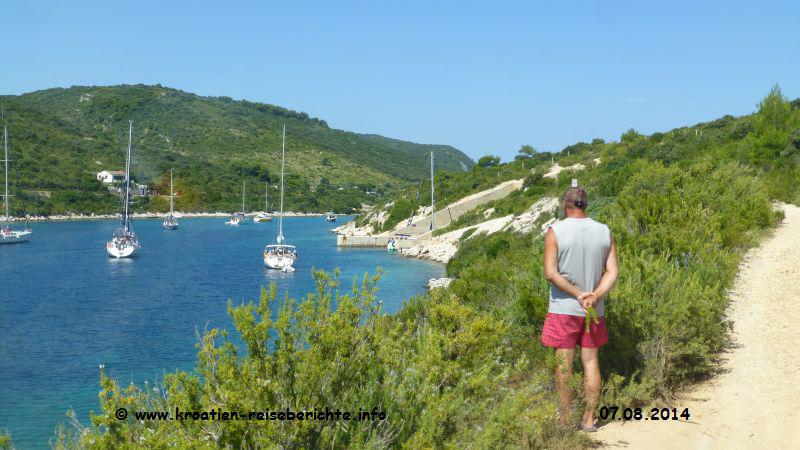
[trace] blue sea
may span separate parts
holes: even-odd
[[[34,223],[31,243],[0,245],[0,428],[11,434],[17,449],[47,448],[57,425],[66,422],[66,410],[73,408],[82,424],[89,425],[89,410],[99,411],[99,364],[104,364],[106,373],[123,383],[157,382],[168,372],[193,369],[196,359],[197,331],[219,327],[234,331],[226,310],[229,298],[235,303],[257,301],[261,288],[276,282],[279,295],[300,299],[313,290],[312,269],[341,270],[342,289],[346,292],[355,276],[360,281],[366,272],[373,274],[379,265],[384,271],[378,294],[386,313],[396,312],[407,298],[423,293],[428,279],[444,276],[444,267],[438,263],[403,258],[383,249],[337,248],[335,236],[329,232],[334,225],[318,217],[284,219],[284,234],[288,243],[298,246],[299,257],[294,274],[265,269],[261,258],[264,245],[275,236],[276,223],[227,226],[224,218],[183,219],[177,231],[163,231],[159,220],[136,221],[134,225],[142,244],[142,251],[135,259],[109,259],[104,248],[116,225],[115,221],[86,221]]]

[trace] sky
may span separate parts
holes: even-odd
[[[671,2],[597,1],[360,1],[149,1],[4,1],[0,2],[0,37],[3,43],[0,64],[0,94],[20,94],[42,89],[78,85],[159,84],[202,95],[223,96],[279,105],[326,120],[330,127],[424,143],[453,145],[475,159],[490,153],[510,161],[522,144],[529,144],[541,151],[557,151],[576,142],[599,138],[616,141],[630,127],[647,134],[715,119],[727,114],[748,115],[777,82],[788,98],[800,97],[800,2],[675,1]]]

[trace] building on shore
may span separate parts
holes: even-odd
[[[97,173],[96,177],[98,181],[101,181],[108,184],[125,180],[125,172],[116,170],[104,170]]]

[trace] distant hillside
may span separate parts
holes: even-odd
[[[240,202],[242,180],[247,180],[251,192],[249,209],[263,208],[264,182],[278,183],[280,168],[281,128],[287,126],[287,204],[289,209],[312,211],[348,211],[364,202],[373,204],[382,193],[390,192],[426,177],[429,151],[436,151],[437,167],[442,170],[460,171],[475,164],[470,158],[451,146],[418,144],[372,135],[363,135],[329,128],[325,121],[277,106],[221,97],[204,97],[160,86],[124,86],[55,88],[16,96],[0,96],[11,136],[16,184],[27,211],[34,213],[52,213],[66,211],[105,211],[115,208],[115,201],[93,177],[99,170],[123,168],[129,119],[134,122],[134,179],[159,188],[170,168],[175,168],[176,190],[182,194],[178,202],[178,209],[234,209]],[[138,209],[163,209],[163,199],[141,199]]]

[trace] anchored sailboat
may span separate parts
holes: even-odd
[[[283,131],[282,156],[281,173],[281,193],[279,223],[279,231],[276,240],[276,244],[266,245],[263,254],[264,263],[266,267],[274,269],[280,269],[286,271],[293,271],[293,265],[298,256],[295,246],[286,244],[282,231],[284,203],[284,183],[285,151],[285,134],[286,129],[284,124]]]
[[[435,228],[435,196],[434,177],[435,173],[434,166],[434,153],[430,152],[430,158],[431,164],[430,168],[431,178],[431,221],[429,225],[429,230],[433,231]],[[396,251],[397,241],[393,238],[388,241],[387,246],[387,251]],[[407,226],[417,226],[413,224],[414,210],[413,207],[407,222]],[[417,204],[419,201],[419,188],[417,188],[416,197]],[[445,193],[445,202],[447,205],[446,197]],[[452,223],[452,215],[450,219]],[[448,207],[448,214],[449,212],[449,205]]]
[[[138,253],[141,248],[139,240],[132,228],[129,212],[130,200],[130,168],[132,137],[132,121],[129,121],[129,139],[126,162],[124,204],[121,212],[120,227],[116,229],[113,235],[112,240],[108,242],[106,247],[109,257],[122,258],[133,256]]]
[[[0,244],[9,243],[16,243],[28,241],[32,230],[26,226],[24,230],[14,230],[8,226],[11,218],[9,206],[10,204],[9,184],[8,175],[9,170],[8,165],[9,161],[8,148],[8,134],[7,127],[4,126],[4,137],[5,157],[3,161],[5,165],[5,194],[3,195],[4,203],[4,222],[0,226]]]
[[[236,212],[232,215],[230,220],[224,223],[231,225],[235,225],[244,224],[246,216],[245,211],[245,203],[246,187],[246,183],[247,182],[243,181],[242,212]]]
[[[169,230],[174,230],[178,228],[178,224],[177,220],[174,215],[174,200],[173,177],[173,171],[171,168],[170,175],[170,212],[169,214],[162,224],[164,229]]]
[[[265,184],[265,208],[264,212],[256,215],[253,220],[255,222],[267,222],[272,220],[272,218],[269,214],[268,201],[268,194],[269,184],[268,180]]]

